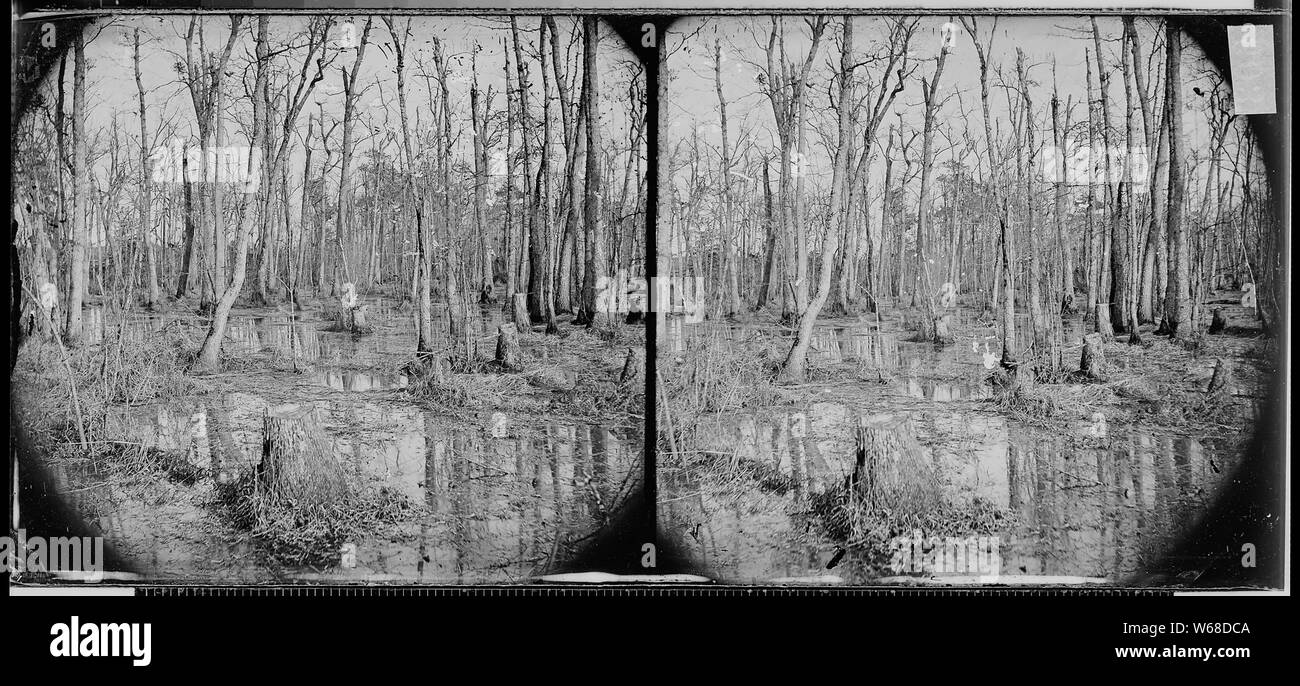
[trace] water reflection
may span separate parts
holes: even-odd
[[[908,413],[917,437],[941,478],[945,501],[957,507],[983,503],[1002,512],[1002,518],[981,534],[1000,537],[1001,575],[1093,577],[1120,582],[1141,572],[1196,523],[1231,474],[1238,456],[1234,451],[1188,437],[1130,429],[1113,429],[1105,440],[1090,436],[1085,421],[1065,432],[1026,426],[1000,416],[967,411],[924,410]],[[718,418],[701,429],[705,449],[723,460],[751,462],[794,482],[789,489],[770,488],[757,479],[724,490],[707,486],[699,475],[674,471],[661,481],[668,522],[702,563],[728,580],[742,582],[821,575],[839,543],[826,537],[812,520],[807,496],[843,482],[853,467],[858,410],[836,403],[817,403],[807,407]],[[854,584],[892,575],[878,563],[849,556],[833,571]]]
[[[313,380],[319,384],[333,389],[354,392],[362,392],[374,390],[386,390],[404,388],[408,385],[409,381],[407,376],[399,374],[387,374],[348,370],[338,371],[332,371],[326,370],[313,375]]]
[[[331,322],[323,311],[299,311],[265,309],[248,312],[235,311],[230,317],[223,349],[228,353],[272,353],[310,363],[372,358],[378,356],[407,354],[415,349],[415,333],[414,314],[393,298],[372,298],[362,302],[367,306],[367,323],[377,329],[373,335],[355,336],[350,333],[328,331]],[[152,314],[136,312],[122,313],[96,305],[83,310],[87,341],[94,343],[102,341],[106,333],[114,339],[119,329],[127,342],[141,342],[166,327],[184,323],[192,327],[190,332],[196,346],[205,332],[209,320],[187,313]],[[475,305],[467,310],[468,333],[475,345],[492,337],[504,317],[499,307]],[[448,316],[445,305],[434,305],[434,345],[450,345]]]
[[[947,310],[958,342],[943,346],[917,340],[920,313],[903,313],[882,319],[830,320],[815,324],[808,354],[811,361],[827,364],[852,363],[864,369],[895,370],[923,361],[941,366],[955,359],[974,365],[981,362],[981,354],[987,349],[996,355],[1001,355],[1001,345],[993,319],[968,308]],[[794,331],[769,324],[738,324],[720,321],[689,323],[682,317],[669,317],[667,321],[667,351],[680,354],[688,349],[719,345],[740,347],[758,334],[779,336],[793,341]],[[1081,316],[1060,319],[1063,345],[1080,345],[1087,328]],[[1034,341],[1028,313],[1016,313],[1016,338],[1020,350],[1027,349]]]
[[[133,500],[105,481],[104,475],[60,464],[61,488],[89,510],[111,541],[125,550],[149,578],[235,580],[286,578],[323,581],[506,582],[523,580],[550,571],[605,526],[610,515],[638,484],[639,433],[627,428],[585,424],[544,424],[496,413],[476,423],[449,422],[435,412],[402,403],[360,401],[356,395],[309,399],[342,464],[371,489],[383,488],[426,506],[428,512],[377,537],[355,541],[355,567],[281,569],[265,562],[232,531],[220,537],[225,547],[148,533],[175,532],[174,522],[207,518],[217,526],[229,526],[207,498],[213,483],[250,472],[261,459],[262,415],[270,401],[256,394],[232,393],[198,400],[114,409],[108,429],[124,440],[166,453],[169,459],[182,459],[208,476],[186,497],[153,514],[148,508],[119,509]]]

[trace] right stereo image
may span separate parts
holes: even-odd
[[[1275,22],[1200,15],[816,15],[694,17],[674,21],[664,39],[659,77],[657,277],[670,285],[656,332],[656,459],[659,536],[672,539],[695,572],[725,584],[1092,587],[1279,588],[1284,585],[1286,340],[1289,323],[1289,136],[1276,83]]]

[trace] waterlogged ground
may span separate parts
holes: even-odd
[[[399,370],[415,348],[412,313],[387,300],[375,299],[367,314],[377,333],[361,337],[325,331],[330,322],[316,311],[246,310],[235,312],[223,351],[227,371],[194,381],[201,391],[185,397],[109,406],[103,432],[122,445],[145,450],[158,463],[125,475],[122,466],[64,455],[48,462],[59,490],[147,581],[268,582],[275,581],[445,583],[521,582],[553,570],[604,528],[616,509],[638,486],[642,470],[640,419],[626,416],[578,417],[544,410],[564,404],[554,391],[526,386],[529,400],[516,411],[508,407],[445,407],[413,398],[407,391],[412,381]],[[410,505],[409,514],[329,550],[315,551],[313,563],[290,562],[236,526],[218,500],[218,486],[250,472],[261,459],[264,409],[284,403],[311,404],[337,457],[358,487],[383,491]],[[86,310],[92,340],[119,329],[129,341],[200,323],[188,313],[120,316],[95,308]],[[473,312],[472,330],[482,353],[489,356],[501,314],[496,307]],[[548,349],[541,334],[523,335],[532,363],[545,364]],[[585,373],[616,371],[623,357],[610,353],[611,369]]]
[[[676,534],[707,574],[735,583],[1133,583],[1199,521],[1233,476],[1256,418],[1261,363],[1245,353],[1254,343],[1225,342],[1225,351],[1242,353],[1230,419],[1215,424],[1170,426],[1123,405],[1083,402],[1046,420],[1006,412],[996,401],[985,364],[985,342],[994,356],[1001,354],[993,328],[968,311],[954,316],[958,341],[951,347],[915,342],[902,313],[819,324],[813,346],[810,383],[777,388],[771,404],[706,414],[697,425],[685,459],[660,460],[660,525]],[[862,416],[904,417],[939,478],[947,514],[943,531],[897,531],[893,535],[924,539],[913,548],[927,553],[901,566],[875,546],[837,537],[815,505],[817,495],[844,484],[855,466],[855,427]],[[743,348],[763,325],[686,324],[672,322],[660,365],[684,366],[706,346]],[[1203,389],[1212,373],[1214,356],[1185,360],[1169,382]],[[1084,322],[1065,320],[1066,358],[1077,364]],[[1164,338],[1149,350],[1109,347],[1116,355],[1163,355]],[[1167,582],[1193,581],[1201,570],[1192,559]],[[977,558],[951,554],[954,546],[984,545],[991,554]]]

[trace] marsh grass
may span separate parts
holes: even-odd
[[[919,530],[926,537],[963,537],[995,535],[1013,524],[1014,513],[978,497],[962,504],[943,501],[923,512],[898,512],[872,506],[846,482],[810,497],[810,513],[817,525],[827,537],[848,547],[864,548],[874,555],[888,556],[890,543],[895,537],[908,536]]]
[[[70,452],[65,446],[75,446],[75,451],[93,457],[97,451],[121,437],[109,435],[107,418],[110,408],[156,402],[209,393],[213,388],[207,380],[186,375],[186,366],[193,360],[197,346],[194,326],[175,319],[157,331],[136,339],[122,326],[107,327],[102,342],[64,348],[51,338],[31,338],[20,347],[11,379],[15,412],[23,418],[23,425],[40,446],[64,456]]]
[[[329,499],[306,506],[276,488],[260,468],[243,473],[237,480],[216,485],[215,500],[236,527],[247,532],[279,563],[293,565],[326,566],[337,562],[341,545],[350,540],[381,533],[387,528],[422,515],[428,508],[403,494],[387,487],[364,483],[358,487],[360,474],[347,474]]]
[[[725,327],[707,327],[702,336],[687,342],[683,352],[661,352],[657,366],[659,407],[672,421],[660,423],[660,438],[668,449],[691,450],[691,437],[702,416],[747,408],[768,407],[782,402],[775,383],[777,372],[788,342],[779,337],[756,330],[736,331],[737,339],[728,338]]]
[[[1113,402],[1113,393],[1107,385],[1077,384],[1013,384],[998,386],[989,401],[1000,411],[1007,416],[1029,424],[1044,426],[1056,422],[1087,418],[1096,408]]]
[[[881,507],[874,507],[845,479],[821,492],[810,494],[788,505],[791,514],[799,517],[823,537],[840,545],[888,559],[890,541],[897,536],[910,536],[919,528],[925,536],[958,537],[994,535],[1013,526],[1015,514],[981,498],[955,503],[943,499],[923,510],[900,508],[896,511]],[[787,497],[798,489],[798,481],[773,466],[719,452],[690,451],[664,457],[659,466],[666,473],[684,472],[701,491],[722,502],[740,502],[752,497],[755,491]]]
[[[529,392],[529,385],[522,375],[482,373],[458,373],[436,374],[429,373],[412,376],[406,390],[410,397],[424,403],[451,408],[460,408],[476,410],[507,406]]]

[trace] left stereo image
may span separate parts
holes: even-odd
[[[142,583],[519,584],[563,573],[612,570],[637,565],[645,532],[627,530],[644,506],[645,347],[646,147],[646,69],[611,25],[595,17],[252,14],[133,14],[17,19],[11,167],[13,274],[9,338],[11,478],[16,479],[8,535],[21,542],[14,581],[61,582],[87,576]]]

